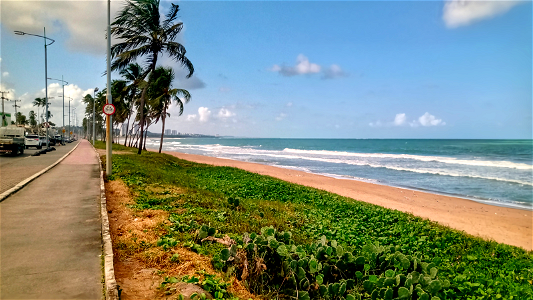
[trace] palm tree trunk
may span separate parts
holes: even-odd
[[[144,123],[145,119],[144,116],[144,111],[145,95],[147,90],[148,84],[143,88],[143,90],[141,95],[140,104],[140,143],[138,149],[138,153],[136,154],[140,154],[142,153],[142,149],[144,132]]]
[[[136,131],[135,128],[135,124],[132,125],[132,132],[133,136],[130,139],[130,147],[133,147],[134,143],[135,145],[135,140],[138,138],[138,134],[139,128],[138,126]],[[133,131],[134,129],[135,131],[134,133]]]
[[[147,89],[150,84],[150,77],[148,77],[148,81],[141,94],[140,105],[140,110],[141,116],[140,114],[141,120],[141,124],[144,124],[144,111],[143,113],[144,108],[145,98]],[[147,77],[149,72],[153,72],[155,69],[157,61],[157,53],[154,53],[152,57],[152,62],[150,66],[149,71],[146,75]],[[138,154],[142,154],[143,136],[143,128],[141,125],[141,134],[140,138],[141,138],[139,146]]]
[[[162,121],[162,130],[160,142],[159,153],[161,153],[164,136],[165,126],[165,119],[166,111],[164,108],[163,112]]]
[[[148,129],[151,124],[151,122],[147,124],[144,138],[143,150],[147,151],[146,150],[146,145],[147,137]]]
[[[130,120],[132,112],[131,109],[127,120],[126,132],[125,137],[124,146],[126,146],[128,137],[129,129],[130,131],[129,126]]]

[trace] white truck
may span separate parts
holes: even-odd
[[[25,127],[20,127],[13,125],[9,125],[4,127],[0,127],[0,153],[10,153],[13,155],[23,154],[25,147]]]

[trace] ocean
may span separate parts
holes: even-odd
[[[494,205],[533,209],[533,140],[445,140],[383,139],[264,139],[242,138],[165,138],[163,150],[203,155],[269,165],[339,178],[350,179],[459,197]],[[159,138],[149,138],[146,146],[150,148],[159,148]]]

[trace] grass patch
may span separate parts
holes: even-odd
[[[245,233],[260,233],[262,228],[272,225],[276,232],[274,236],[280,242],[279,233],[289,231],[293,234],[287,244],[304,245],[309,256],[311,250],[316,251],[322,244],[312,244],[323,236],[328,242],[322,246],[328,247],[334,246],[330,241],[335,240],[345,253],[364,253],[365,246],[374,245],[385,246],[376,259],[391,257],[397,252],[407,256],[411,260],[433,262],[438,269],[438,278],[450,282],[450,288],[441,288],[431,295],[447,299],[533,299],[533,254],[517,247],[486,241],[408,214],[357,201],[334,194],[229,167],[217,167],[181,160],[172,156],[145,151],[142,155],[114,155],[112,180],[121,179],[131,190],[134,200],[130,207],[135,211],[158,210],[168,212],[168,221],[157,231],[159,246],[155,246],[164,249],[170,238],[179,246],[185,245],[194,251],[212,257],[218,256],[225,247],[220,244],[200,243],[201,226],[215,231],[210,234],[218,238],[228,235],[244,248],[247,244],[242,238]],[[354,279],[354,288],[359,293],[338,295],[334,291],[321,294],[317,292],[321,285],[334,285],[335,280],[327,277],[317,281],[317,275],[309,270],[307,261],[304,276],[310,283],[305,293],[296,294],[298,298],[306,299],[305,294],[311,298],[332,298],[372,297],[372,290],[365,290],[362,282],[375,280],[373,273],[386,279],[385,270],[379,274],[379,266],[368,270],[361,265],[363,277]],[[280,292],[287,283],[276,281],[274,275],[265,284],[271,285],[271,289],[261,289],[265,292],[276,290],[275,297],[289,297],[287,293]],[[398,287],[400,283],[389,287],[383,284],[375,298],[388,298],[387,289],[393,289],[390,296],[401,297],[405,291]],[[417,270],[411,262],[411,267],[389,266],[397,273],[410,271],[404,275],[409,276]],[[133,253],[139,251],[140,243],[136,241],[132,243],[125,242],[121,247]],[[225,262],[221,267],[225,272],[237,274],[233,265]],[[424,299],[423,292],[410,291],[408,296],[414,299]],[[151,252],[155,264],[170,259]],[[295,251],[290,258],[303,261],[303,253]],[[267,272],[277,270],[283,273],[283,268],[267,265]],[[137,150],[117,145],[117,150],[134,152]],[[298,271],[290,271],[279,278],[289,278]],[[306,285],[298,282],[293,285],[301,291]],[[105,147],[104,143],[97,142],[96,147]],[[154,247],[154,241],[144,241]],[[283,264],[279,256],[276,263]],[[168,250],[173,247],[171,241]]]

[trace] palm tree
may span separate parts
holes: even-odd
[[[128,116],[129,112],[127,105],[128,89],[127,82],[124,80],[113,80],[111,85],[111,89],[113,104],[115,107],[115,111],[113,119],[114,124],[118,125],[125,122]]]
[[[161,153],[164,136],[166,117],[170,117],[170,114],[166,113],[173,99],[179,109],[179,116],[183,114],[184,103],[188,103],[190,100],[190,93],[184,89],[172,89],[172,82],[175,78],[175,74],[172,68],[158,67],[155,71],[150,74],[149,80],[151,84],[148,91],[149,97],[153,103],[153,107],[156,123],[160,118],[162,122],[162,130],[160,142],[159,153]]]
[[[29,113],[29,125],[32,127],[32,131],[35,130],[35,129],[37,125],[37,119],[36,121],[37,116],[33,110],[32,109]]]
[[[46,104],[46,98],[35,98],[32,104],[34,105],[32,106],[37,106],[38,113],[38,117],[40,116],[40,112],[39,107],[44,107]]]
[[[16,124],[24,125],[28,125],[29,121],[28,122],[27,117],[20,112],[18,112],[15,114]]]
[[[126,146],[128,138],[130,119],[133,114],[133,110],[137,101],[136,101],[138,97],[140,84],[141,79],[140,78],[144,71],[140,65],[136,63],[132,63],[120,72],[120,75],[130,84],[126,87],[128,92],[125,100],[126,108],[128,111],[127,115],[126,134],[124,142],[124,146]]]
[[[174,40],[183,28],[183,22],[176,22],[179,6],[172,3],[170,9],[162,22],[159,10],[160,0],[129,0],[124,7],[119,13],[112,25],[111,33],[120,41],[112,46],[111,50],[111,54],[114,60],[111,65],[111,69],[120,71],[124,69],[131,63],[143,57],[147,65],[146,69],[139,79],[144,80],[149,73],[155,70],[158,58],[160,54],[166,54],[171,58],[178,62],[189,71],[187,78],[191,77],[194,71],[193,63],[185,56],[186,51],[184,46]],[[143,109],[148,85],[143,88],[141,95],[139,108],[141,109],[140,117],[141,139],[139,146],[138,154],[142,154],[144,117]]]

